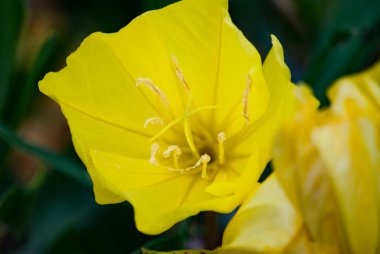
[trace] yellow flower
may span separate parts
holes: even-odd
[[[281,131],[275,151],[274,162],[276,171],[284,188],[305,222],[305,226],[309,240],[313,243],[313,250],[317,253],[379,253],[380,249],[380,62],[372,68],[362,73],[340,79],[330,88],[329,95],[332,102],[330,109],[316,111],[317,104],[310,94],[304,88],[300,90],[301,109],[297,113],[295,123]]]
[[[229,212],[241,204],[249,192],[256,188],[259,176],[271,157],[271,140],[278,127],[293,109],[293,97],[289,71],[283,61],[282,47],[276,38],[272,38],[273,48],[263,66],[257,51],[234,25],[230,19],[226,0],[185,0],[156,11],[144,13],[118,32],[113,34],[93,33],[67,60],[67,67],[56,73],[49,73],[39,84],[41,91],[58,102],[68,121],[76,151],[86,166],[93,182],[96,201],[101,204],[129,201],[134,206],[136,223],[139,230],[148,234],[158,234],[187,217],[206,210]]]

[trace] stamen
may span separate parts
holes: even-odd
[[[225,133],[224,132],[220,132],[217,137],[218,141],[218,145],[219,155],[218,160],[219,158],[219,164],[222,165],[223,165],[225,161],[224,154],[224,148],[223,144],[226,139]]]
[[[151,146],[151,155],[149,161],[150,163],[154,165],[158,165],[158,163],[156,159],[156,155],[159,149],[159,147],[158,143],[153,143]]]
[[[189,95],[191,90],[189,86],[184,77],[182,70],[179,65],[178,60],[175,56],[172,56],[172,60],[175,66],[175,69],[177,76],[179,79],[181,83],[184,87],[187,94]]]
[[[166,158],[169,158],[173,153],[173,161],[175,169],[179,169],[178,160],[180,156],[182,153],[180,149],[177,145],[171,145],[163,152],[163,156]]]
[[[249,93],[250,95],[252,81],[250,77],[248,75],[247,78],[247,85],[245,89],[242,101],[243,105],[243,115],[246,120],[247,125],[249,122],[249,114],[248,101]]]
[[[211,157],[209,155],[205,154],[203,155],[202,155],[199,161],[202,163],[202,170],[201,177],[205,179],[208,178],[207,172],[207,168],[208,164],[211,160]]]
[[[211,160],[211,157],[207,154],[203,154],[196,163],[192,166],[185,168],[174,168],[168,167],[168,170],[173,171],[179,172],[182,174],[190,172],[195,169],[202,165],[201,173],[201,177],[206,179],[207,178],[208,178],[207,172],[207,168],[208,164]]]
[[[165,105],[165,106],[169,106],[168,100],[167,99],[164,93],[160,90],[158,86],[155,85],[151,79],[139,77],[139,78],[136,79],[136,87],[139,87],[140,85],[144,85],[147,87],[157,95]]]
[[[145,120],[144,124],[144,128],[146,128],[150,125],[163,126],[164,124],[163,120],[159,117],[151,117],[153,118],[149,118]]]

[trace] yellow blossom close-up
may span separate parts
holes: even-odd
[[[105,254],[380,254],[380,1],[191,0],[0,0],[0,172],[0,254]]]
[[[96,201],[101,204],[119,203],[126,200],[133,205],[137,229],[147,234],[158,234],[168,229],[178,222],[201,211],[231,212],[245,200],[259,185],[257,181],[271,158],[272,140],[280,125],[293,115],[295,102],[289,70],[284,62],[282,46],[276,37],[272,35],[272,48],[263,64],[256,49],[232,22],[228,12],[228,0],[184,0],[158,10],[144,13],[116,33],[94,33],[84,40],[79,48],[67,58],[67,67],[58,72],[47,74],[39,84],[40,90],[58,103],[68,122],[76,151],[86,166],[92,180]]]

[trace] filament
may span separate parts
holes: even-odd
[[[223,165],[225,161],[224,152],[224,146],[223,144],[226,139],[225,133],[224,132],[220,132],[217,137],[218,141],[218,148],[219,154],[218,158],[220,166],[221,165]]]

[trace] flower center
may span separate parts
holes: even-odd
[[[216,110],[222,106],[212,105],[192,108],[192,90],[185,78],[177,59],[173,57],[174,70],[179,82],[182,86],[187,97],[187,102],[182,114],[177,117],[170,116],[169,109],[169,103],[165,94],[153,81],[147,78],[138,78],[136,81],[136,86],[143,86],[147,88],[156,95],[160,102],[166,110],[160,116],[156,116],[146,119],[144,124],[144,128],[157,128],[157,132],[150,140],[151,144],[151,150],[150,163],[166,167],[168,170],[178,172],[182,174],[200,174],[202,178],[209,179],[214,176],[218,168],[226,163],[225,148],[224,144],[227,139],[226,135],[223,131],[214,136],[207,126],[200,126],[199,121],[196,121],[198,113],[207,110]],[[248,113],[248,97],[251,85],[251,81],[248,76],[247,83],[247,87],[242,98],[243,106],[242,114],[248,124],[249,120]]]
[[[180,116],[164,126],[162,124],[164,121],[160,118],[150,118],[146,120],[145,125],[148,129],[149,126],[161,128],[156,135],[151,138],[151,153],[150,162],[156,165],[166,166],[171,171],[175,171],[184,174],[190,174],[199,173],[202,178],[208,179],[216,172],[217,168],[225,163],[224,141],[226,140],[225,132],[221,132],[214,138],[205,130],[199,133],[192,130],[191,119],[198,112],[207,108],[197,108]],[[182,125],[181,129],[177,128]]]

